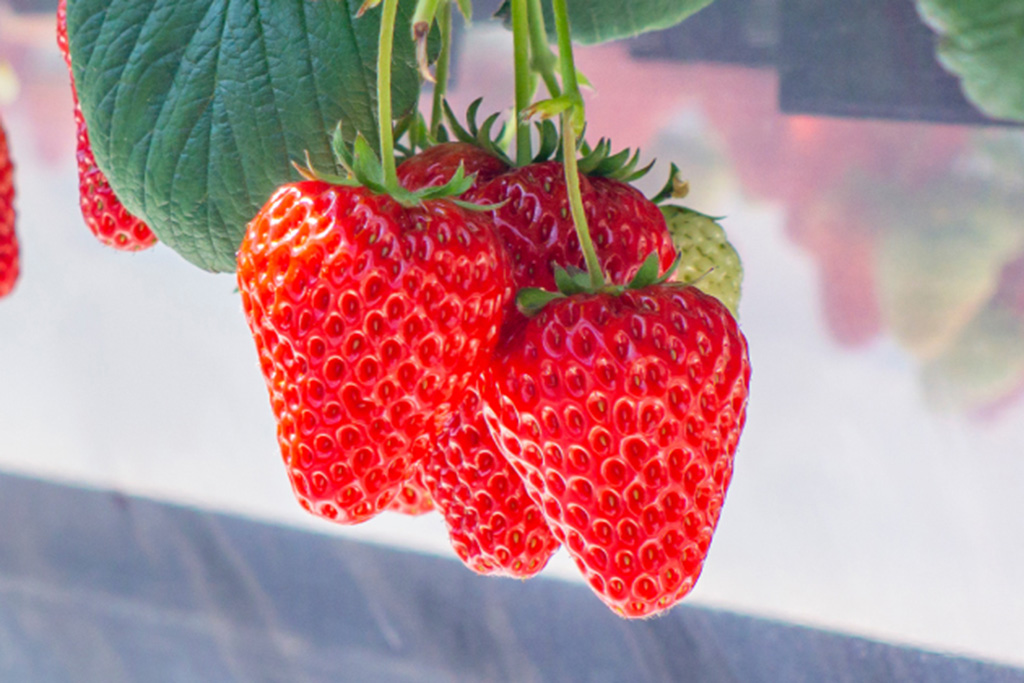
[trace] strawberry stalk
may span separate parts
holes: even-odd
[[[383,168],[384,185],[390,193],[396,193],[400,190],[394,153],[394,140],[392,112],[392,79],[391,66],[398,4],[398,0],[383,0],[382,17],[381,15],[377,72],[378,119],[381,160]]]
[[[452,22],[452,12],[451,3],[446,1],[440,11],[438,22],[441,44],[441,49],[435,69],[430,126],[431,137],[436,140],[444,118],[444,101],[447,89],[450,61]]]
[[[541,0],[528,0],[531,56],[531,66],[534,72],[540,75],[551,97],[556,97],[562,93],[556,77],[555,68],[558,60],[548,45]]]
[[[585,119],[584,106],[575,68],[566,0],[553,0],[553,5],[559,53],[559,60],[563,89],[563,96],[569,98],[570,106],[559,114],[562,134],[564,164],[570,210],[589,276],[591,289],[596,292],[605,286],[605,279],[591,237],[582,198],[577,160],[577,134],[582,131]]]
[[[514,55],[515,99],[516,165],[523,166],[529,164],[532,159],[530,126],[521,113],[530,106],[533,94],[532,75],[530,68],[529,17],[527,0],[511,0],[511,9]]]

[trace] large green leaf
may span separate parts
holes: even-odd
[[[986,114],[995,118],[1024,121],[1024,3],[1019,0],[918,0],[919,12],[925,20],[941,37],[938,49],[938,58],[945,68],[960,78],[962,88],[967,98]]]
[[[301,160],[307,149],[318,169],[335,170],[328,139],[337,121],[342,121],[347,132],[360,131],[376,146],[376,65],[380,8],[355,19],[360,0],[76,0],[68,3],[68,27],[76,84],[97,161],[125,206],[152,226],[160,240],[200,267],[216,271],[234,271],[235,254],[247,224],[277,186],[297,178],[290,161]],[[409,27],[412,3],[402,2],[397,32],[393,87],[396,114],[407,112],[416,104],[419,84]]]
[[[583,44],[596,44],[634,36],[646,32],[668,28],[677,24],[696,12],[711,4],[712,0],[567,0],[573,41]],[[544,0],[543,4],[547,26],[553,33],[554,22],[550,0]],[[497,14],[508,22],[510,10],[508,0],[504,1]]]

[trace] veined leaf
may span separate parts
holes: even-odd
[[[212,271],[234,271],[236,251],[248,223],[278,185],[299,179],[290,162],[303,159],[306,150],[318,169],[335,170],[330,134],[341,120],[346,136],[361,134],[376,147],[376,66],[380,8],[354,18],[362,0],[76,0],[68,5],[68,30],[76,84],[97,162],[126,208],[149,223],[161,241],[198,266]],[[418,97],[418,77],[410,28],[412,3],[401,3],[393,64],[393,97],[395,118],[410,112]]]

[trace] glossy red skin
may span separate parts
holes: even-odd
[[[453,548],[461,560],[471,569],[481,574],[498,575],[526,579],[540,572],[560,545],[548,525],[540,508],[527,492],[520,476],[500,452],[490,434],[483,418],[482,401],[477,390],[471,388],[433,450],[423,463],[424,478],[438,507],[443,511]]]
[[[77,127],[77,163],[78,167],[81,211],[86,224],[90,230],[104,245],[123,251],[137,251],[153,247],[158,241],[154,233],[144,222],[127,211],[113,191],[105,175],[99,169],[92,151],[87,128],[79,103],[71,65],[66,23],[66,0],[60,0],[57,13],[57,42],[71,75],[75,122]]]
[[[488,424],[500,448],[521,474],[532,497],[541,502],[549,524],[575,561],[593,590],[616,613],[630,618],[651,616],[672,606],[691,590],[701,571],[731,477],[733,458],[745,419],[750,370],[747,345],[732,316],[722,304],[692,287],[658,285],[620,295],[578,295],[553,301],[497,350],[492,367],[495,391],[486,396]]]
[[[415,190],[445,185],[454,175],[461,164],[466,176],[475,175],[475,181],[469,191],[470,197],[480,185],[509,170],[508,166],[501,160],[473,144],[462,142],[450,142],[436,145],[418,153],[398,166],[397,173],[401,184],[408,189]]]
[[[511,169],[503,162],[480,148],[468,143],[447,143],[430,148],[402,163],[398,171],[402,184],[409,189],[439,186],[448,181],[461,163],[467,173],[477,173],[476,183],[461,198],[474,203],[502,205],[491,213],[496,227],[512,257],[515,286],[554,289],[554,265],[583,267],[585,263],[570,213],[563,166],[560,162],[544,162]],[[663,216],[658,207],[632,186],[612,179],[581,176],[581,190],[592,239],[605,275],[611,283],[624,284],[631,280],[649,253],[657,251],[663,271],[672,265],[676,253]]]
[[[418,516],[426,514],[434,510],[434,505],[429,491],[423,477],[422,468],[417,468],[413,477],[404,483],[398,493],[388,506],[386,510],[410,516]]]
[[[13,177],[14,173],[4,129],[0,122],[0,298],[9,294],[13,289],[19,276],[20,268],[19,246],[15,230],[14,191]]]
[[[503,305],[511,294],[506,257],[486,218],[440,199],[407,210],[388,197],[365,190],[309,181],[280,187],[250,224],[238,254],[238,281],[246,316],[253,333],[278,426],[278,438],[296,496],[306,510],[341,523],[359,523],[385,510],[406,483],[471,381],[480,375],[497,341]]]
[[[423,462],[420,470],[430,496],[444,517],[453,549],[466,566],[481,574],[527,578],[539,572],[560,545],[547,526],[539,507],[529,497],[518,474],[498,451],[484,421],[478,391],[472,386],[454,414],[454,418],[442,432],[435,447]],[[461,164],[467,173],[477,173],[476,182],[469,192],[470,196],[486,181],[509,169],[505,164],[476,146],[465,143],[446,143],[428,149],[403,163],[398,169],[399,177],[409,190],[442,185],[449,180]]]
[[[514,169],[493,179],[468,196],[472,202],[502,205],[492,212],[495,226],[511,256],[515,287],[538,287],[555,290],[554,265],[584,267],[585,263],[570,212],[563,165],[559,162],[543,162]],[[662,213],[655,204],[630,185],[611,179],[580,176],[581,190],[591,236],[602,269],[609,283],[627,284],[650,253],[657,252],[662,272],[673,264],[676,253]],[[518,312],[513,309],[505,314],[510,320],[519,317]]]

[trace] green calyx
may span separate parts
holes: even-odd
[[[482,98],[478,98],[472,102],[467,110],[465,120],[467,125],[462,125],[446,100],[443,104],[445,117],[451,132],[451,136],[458,141],[475,145],[492,155],[500,159],[510,166],[515,165],[507,153],[504,141],[507,136],[507,127],[503,122],[495,132],[494,128],[500,117],[500,113],[493,113],[484,121],[482,125],[478,125],[477,120]],[[450,140],[448,130],[442,127],[441,134],[444,140]]]
[[[511,166],[517,166],[507,152],[510,128],[504,123],[499,123],[500,113],[492,113],[481,125],[477,122],[483,98],[474,101],[467,110],[463,125],[447,102],[443,103],[447,127],[442,126],[436,139],[427,138],[430,144],[452,140],[473,144]],[[631,183],[645,176],[651,169],[655,162],[639,167],[641,151],[625,148],[613,153],[611,141],[602,137],[593,148],[584,140],[578,145],[578,170],[589,177],[603,177]],[[557,127],[552,121],[544,117],[533,122],[539,144],[537,151],[530,159],[528,163],[540,163],[548,161],[562,162],[564,158],[562,139]],[[673,165],[673,173],[678,173],[678,169]]]
[[[651,200],[654,204],[661,204],[671,199],[684,199],[689,193],[689,183],[681,177],[679,167],[674,163],[670,163],[669,177],[666,183],[661,189]]]
[[[379,194],[386,194],[402,205],[408,207],[416,206],[426,200],[448,199],[465,208],[475,210],[489,210],[493,207],[474,204],[456,199],[471,187],[476,175],[466,175],[461,164],[450,180],[445,185],[412,191],[403,187],[395,181],[389,181],[382,163],[376,152],[362,135],[357,135],[351,147],[346,143],[339,124],[332,137],[332,147],[337,163],[346,171],[346,175],[323,173],[314,168],[307,154],[305,166],[293,163],[297,171],[308,180],[316,180],[349,187],[365,187]]]
[[[521,289],[517,294],[516,305],[524,315],[531,316],[535,315],[549,303],[557,299],[584,294],[607,294],[618,296],[629,290],[636,290],[669,282],[679,265],[682,255],[678,254],[672,265],[663,273],[659,273],[659,259],[657,253],[651,253],[645,260],[631,281],[626,284],[604,284],[598,287],[593,286],[590,274],[585,270],[572,266],[567,267],[555,266],[553,273],[556,285],[556,291],[530,287]]]

